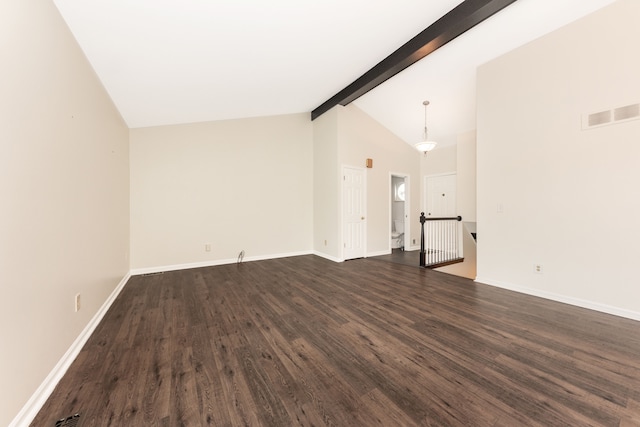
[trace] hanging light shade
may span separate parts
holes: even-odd
[[[423,103],[425,110],[424,134],[423,141],[416,143],[415,146],[417,150],[422,152],[426,155],[427,152],[432,150],[437,146],[437,142],[428,140],[427,117],[427,106],[429,105],[429,101],[424,101]]]
[[[437,142],[433,141],[425,141],[427,140],[420,142],[415,144],[416,149],[419,151],[423,152],[427,152],[433,150],[437,144]]]

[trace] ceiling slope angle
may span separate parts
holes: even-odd
[[[456,144],[458,135],[475,130],[476,105],[475,100],[476,87],[475,82],[476,70],[478,66],[545,35],[610,4],[616,0],[518,0],[483,22],[354,101],[357,106],[407,143],[413,146],[423,135],[423,101],[429,98],[429,136],[438,142],[438,148]]]
[[[364,75],[396,50],[460,4],[462,0],[398,0],[394,1],[330,0],[311,2],[300,0],[179,0],[53,0],[127,124],[130,128],[297,113],[308,113]],[[455,143],[457,134],[475,129],[475,70],[480,65],[609,4],[615,0],[518,0],[352,102],[411,146],[422,137],[423,101],[429,99],[429,135],[443,146]],[[466,0],[475,4],[483,0]]]
[[[320,2],[293,0],[214,0],[205,2],[198,0],[53,0],[122,116],[130,128],[226,119],[308,112],[386,57],[391,52],[459,4],[461,0],[443,0],[432,2],[413,0],[380,1],[350,0],[327,0]]]
[[[347,105],[377,86],[448,43],[452,40],[474,27],[517,0],[465,0],[417,35],[397,49],[383,60],[337,94],[312,111],[312,120],[316,118],[336,105]]]

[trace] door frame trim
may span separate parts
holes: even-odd
[[[389,172],[389,187],[390,191],[389,200],[389,227],[388,234],[389,238],[388,249],[388,253],[392,253],[391,234],[392,230],[393,212],[393,177],[404,178],[405,188],[404,215],[405,213],[405,239],[404,246],[405,250],[411,250],[412,246],[411,239],[411,189],[410,174],[398,172]]]

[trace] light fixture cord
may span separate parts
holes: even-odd
[[[427,121],[427,105],[425,105],[425,117],[424,134],[424,140],[427,141],[428,139]]]
[[[424,136],[424,141],[426,142],[428,141],[428,137],[427,118],[427,112],[428,102],[425,102],[425,117]],[[424,157],[428,156],[427,155],[427,151],[424,151]]]

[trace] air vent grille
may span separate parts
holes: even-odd
[[[55,423],[55,427],[79,427],[80,415],[81,414],[74,414],[74,415],[61,419]]]
[[[640,104],[634,104],[623,107],[617,108],[614,111],[614,121],[626,120],[640,117]]]
[[[588,125],[589,127],[601,125],[609,123],[611,120],[611,110],[601,111],[603,112],[593,113],[588,115]]]
[[[582,123],[582,129],[585,130],[606,125],[619,123],[633,120],[640,119],[640,104],[632,104],[630,105],[624,106],[608,110],[586,114],[583,116]]]

